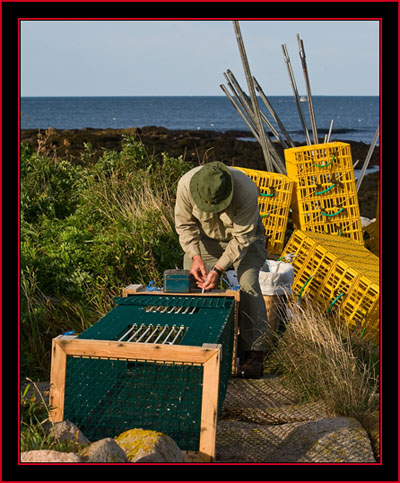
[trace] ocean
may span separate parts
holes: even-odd
[[[159,126],[174,130],[211,130],[223,132],[231,130],[249,131],[243,119],[225,96],[146,96],[141,97],[21,97],[20,129],[47,129],[51,127],[56,129],[107,128],[121,129],[130,127]],[[380,105],[378,96],[313,96],[312,100],[319,137],[323,137],[328,131],[332,120],[334,121],[331,140],[361,141],[369,145],[372,141],[379,122]],[[304,142],[305,138],[295,100],[293,96],[273,96],[267,97],[293,141]],[[313,139],[307,102],[302,102],[301,107],[309,129],[311,141]],[[260,107],[276,129],[277,128],[262,100],[260,98]]]

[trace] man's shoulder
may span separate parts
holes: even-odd
[[[237,189],[241,188],[240,191],[244,190],[258,195],[258,190],[257,186],[251,178],[240,170],[230,167],[229,168],[233,178],[234,186],[236,185]]]

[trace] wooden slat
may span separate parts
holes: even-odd
[[[58,344],[67,355],[80,356],[135,359],[157,361],[168,361],[182,363],[190,363],[205,364],[214,354],[216,349],[203,348],[195,346],[148,344],[130,342],[110,341],[90,339],[67,339],[61,338],[55,340],[55,344]]]
[[[239,290],[222,290],[214,289],[211,291],[202,293],[202,292],[176,293],[167,292],[159,291],[156,292],[152,291],[147,291],[144,286],[131,284],[123,289],[122,296],[125,297],[129,295],[159,295],[180,296],[184,296],[191,297],[195,296],[204,297],[209,297],[220,296],[233,297],[238,302],[240,297]]]
[[[49,395],[50,415],[50,421],[55,422],[62,421],[64,412],[65,383],[66,367],[66,355],[62,347],[59,343],[59,339],[57,338],[52,340],[52,356],[50,380],[50,391]]]
[[[201,420],[200,435],[199,454],[212,462],[215,458],[216,431],[217,425],[219,386],[219,378],[221,355],[221,348],[215,350],[214,356],[206,362],[203,367],[203,386],[202,401]]]

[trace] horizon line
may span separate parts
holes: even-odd
[[[37,98],[41,97],[46,98],[50,98],[81,97],[91,97],[95,98],[108,97],[114,97],[118,98],[127,97],[216,97],[227,98],[223,95],[211,94],[190,94],[180,95],[176,94],[154,95],[147,94],[133,95],[109,95],[105,94],[101,95],[81,95],[83,94],[75,95],[22,95],[21,93],[20,98],[26,98],[33,97]],[[379,94],[313,94],[312,97],[379,97]],[[294,97],[293,95],[281,94],[272,94],[267,97]],[[302,97],[307,97],[307,94],[298,94]]]

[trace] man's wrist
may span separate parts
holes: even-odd
[[[211,270],[216,272],[220,278],[222,276],[223,272],[219,267],[215,266],[213,266]]]

